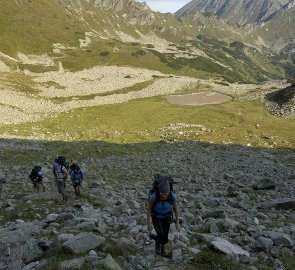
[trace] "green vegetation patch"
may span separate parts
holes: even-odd
[[[37,90],[37,83],[33,81],[31,77],[26,75],[22,73],[13,73],[8,72],[6,73],[1,73],[0,80],[1,83],[10,87],[11,89],[12,90],[21,92],[27,94],[36,94],[40,91]]]
[[[163,135],[178,140],[199,140],[222,144],[226,143],[233,144],[250,145],[260,147],[278,147],[295,148],[294,132],[295,128],[295,121],[291,119],[286,119],[270,115],[259,100],[249,101],[232,101],[217,105],[195,106],[181,106],[169,104],[165,99],[158,97],[145,99],[135,100],[126,103],[76,109],[66,113],[62,113],[55,118],[46,119],[38,122],[4,126],[0,127],[0,134],[4,134],[41,137],[50,140],[81,141],[89,140],[116,143],[126,143],[153,142],[161,140]],[[171,123],[182,123],[202,125],[207,129],[200,133],[198,128],[189,128],[190,132],[178,133],[182,130],[160,130]]]
[[[90,100],[95,98],[96,97],[100,97],[118,94],[126,94],[130,92],[133,92],[140,91],[145,88],[153,84],[156,81],[153,79],[151,80],[142,82],[132,85],[133,86],[123,88],[108,92],[98,94],[94,94],[81,96],[61,97],[56,97],[51,99],[52,101],[58,103],[62,103],[71,100]]]
[[[226,255],[219,252],[208,249],[207,250],[203,250],[195,256],[194,260],[191,266],[188,267],[188,270],[198,269],[207,270],[217,270],[222,269],[231,270],[235,270],[246,269],[244,268],[246,267],[241,264],[235,262],[230,258],[226,256]]]
[[[42,200],[35,200],[30,203],[24,202],[18,205],[15,210],[11,211],[7,210],[3,208],[0,211],[0,215],[4,217],[4,218],[0,223],[1,224],[2,224],[15,221],[17,219],[21,219],[25,221],[31,221],[35,219],[37,214],[43,219],[46,218],[47,214],[48,213],[52,210],[59,206],[59,202],[51,203],[53,204],[48,204],[48,201]],[[21,185],[18,185],[14,188],[21,190]],[[22,180],[25,181],[30,181],[30,179],[29,178]],[[46,213],[45,211],[47,208],[48,212]],[[21,197],[17,198],[21,200]],[[33,186],[32,189],[33,191]]]

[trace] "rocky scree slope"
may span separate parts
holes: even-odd
[[[256,270],[266,265],[275,269],[286,269],[287,265],[283,258],[294,258],[295,228],[294,222],[295,192],[295,154],[293,150],[273,149],[259,149],[229,145],[213,145],[196,142],[184,142],[172,144],[164,143],[156,150],[119,156],[92,157],[80,163],[88,172],[81,199],[75,200],[71,194],[69,201],[62,205],[54,186],[49,163],[42,164],[46,175],[47,193],[32,194],[32,186],[26,178],[28,167],[16,165],[8,168],[2,164],[0,176],[1,186],[1,196],[0,261],[0,269],[41,269],[49,265],[63,269],[81,268],[87,264],[93,269],[182,269],[202,268],[202,260],[197,257],[217,249],[233,260]],[[148,190],[150,186],[153,173],[159,170],[167,170],[173,174],[181,215],[181,232],[177,232],[172,224],[168,247],[170,259],[165,259],[154,254],[154,243],[150,240],[147,232],[145,208]],[[68,184],[69,193],[73,192]]]
[[[271,113],[275,115],[288,117],[293,118],[295,119],[295,85],[292,85],[288,87],[280,90],[269,93],[265,96],[265,102],[264,102],[266,106]]]

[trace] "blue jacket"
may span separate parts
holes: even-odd
[[[168,200],[164,201],[159,200],[157,192],[156,192],[151,195],[150,194],[149,200],[150,202],[154,202],[155,203],[152,210],[152,216],[154,216],[158,218],[165,218],[171,215],[173,208],[172,203],[177,200],[175,199],[177,198],[175,193],[171,192],[170,193],[170,197]]]
[[[78,172],[77,172],[74,170],[73,170],[70,175],[71,175],[71,179],[73,183],[81,183],[83,179],[84,174],[82,170],[81,170]]]

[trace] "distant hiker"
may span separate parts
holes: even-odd
[[[65,168],[66,162],[66,161],[65,157],[61,156],[60,156],[56,158],[54,163],[53,166],[53,173],[56,181],[58,194],[59,193],[62,194],[63,200],[67,201],[67,197],[65,193],[65,186],[66,180],[68,176],[68,172],[66,166]]]
[[[84,174],[84,173],[77,164],[72,164],[70,167],[71,170],[70,175],[71,179],[75,192],[76,197],[80,197],[80,188],[83,180]]]
[[[180,231],[179,218],[179,213],[176,199],[176,195],[173,191],[171,187],[170,174],[167,173],[163,175],[161,174],[156,174],[155,177],[154,188],[151,192],[147,208],[147,226],[150,233],[152,230],[151,217],[154,228],[157,234],[155,238],[156,242],[155,249],[156,254],[161,255],[164,257],[167,257],[167,253],[165,247],[168,241],[168,236],[173,214],[173,209],[175,214],[176,229]]]
[[[43,175],[44,175],[42,171],[42,167],[37,165],[35,166],[34,166],[29,175],[30,178],[32,182],[34,187],[38,193],[41,191],[45,192],[45,186],[43,182]]]

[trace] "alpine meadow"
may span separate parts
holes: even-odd
[[[58,269],[155,270],[184,269],[219,270],[289,270],[295,268],[295,0],[192,0],[174,14],[155,12],[144,2],[133,0],[0,0],[0,270],[49,270]],[[162,228],[164,217],[169,222]]]

